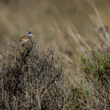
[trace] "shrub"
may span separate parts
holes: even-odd
[[[63,107],[63,103],[64,99],[63,94],[64,94],[63,89],[63,72],[61,60],[56,56],[55,56],[51,50],[42,50],[38,45],[33,43],[34,42],[29,42],[29,43],[20,48],[15,48],[14,45],[11,45],[8,56],[4,59],[0,73],[0,109],[21,110],[61,110]]]
[[[82,110],[80,109],[85,110],[90,109],[88,107],[90,100],[91,95],[90,92],[85,89],[84,88],[81,83],[80,85],[78,84],[76,85],[71,85],[67,100],[67,104],[68,102],[67,106],[67,110],[69,109],[70,110]]]
[[[87,76],[93,77],[93,78],[98,80],[99,81],[100,81],[103,86],[103,87],[108,88],[110,84],[110,53],[108,53],[101,51],[97,52],[93,51],[93,54],[92,52],[91,57],[87,57],[81,56],[81,69],[82,69],[84,73],[86,73]]]
[[[86,57],[82,55],[81,58],[81,69],[83,73],[83,74],[85,77],[89,82],[89,84],[92,84],[94,97],[93,98],[93,108],[99,110],[109,110],[110,98],[109,99],[110,89],[110,53],[109,48],[107,49],[97,51],[93,51],[88,55],[90,56],[86,55]]]

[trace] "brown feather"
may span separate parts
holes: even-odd
[[[21,41],[23,39],[29,39],[29,37],[25,35],[21,36],[23,37],[20,37],[19,41]]]
[[[22,42],[23,40],[24,43],[29,41],[31,39],[27,36],[26,35],[22,36],[19,40],[19,42]]]

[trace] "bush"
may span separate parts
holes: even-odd
[[[71,85],[67,100],[67,104],[66,109],[69,110],[67,109],[72,110],[82,110],[80,109],[85,110],[90,109],[88,108],[89,104],[91,95],[90,92],[85,89],[84,88],[81,83],[80,85],[78,84],[76,85]]]
[[[89,84],[92,84],[94,97],[93,98],[93,108],[99,110],[109,110],[110,98],[109,99],[110,89],[110,53],[109,49],[110,51],[109,47],[108,49],[104,49],[103,51],[103,49],[98,51],[93,51],[88,55],[90,56],[86,55],[86,57],[82,55],[81,58],[81,69],[83,73],[83,74],[85,77],[89,82]]]
[[[86,57],[82,56],[81,59],[81,68],[83,71],[84,72],[85,72],[87,76],[90,76],[97,79],[99,81],[100,81],[103,86],[103,87],[108,88],[110,85],[110,53],[108,53],[101,51],[97,52],[93,51],[93,54],[92,52],[91,57]]]
[[[42,50],[38,45],[33,43],[34,42],[29,42],[29,43],[20,48],[16,48],[12,45],[9,52],[8,57],[5,58],[2,64],[2,68],[0,72],[0,109],[17,110],[61,110],[63,107],[63,103],[64,99],[63,94],[64,94],[63,89],[63,72],[61,60],[57,57],[55,56],[51,50]]]

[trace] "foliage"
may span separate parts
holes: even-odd
[[[82,110],[80,109],[84,110],[87,110],[88,108],[88,106],[87,106],[90,101],[91,95],[91,93],[84,88],[82,84],[79,85],[79,84],[75,85],[71,85],[70,90],[68,97],[68,101],[67,99],[68,103],[68,106],[67,107],[72,110]]]
[[[87,76],[93,76],[91,77],[95,78],[102,83],[102,85],[106,88],[108,87],[110,83],[109,84],[110,80],[110,54],[108,53],[100,52],[96,52],[94,51],[91,56],[92,57],[87,57],[81,56],[81,69],[85,72]]]
[[[88,55],[90,56],[86,55],[87,56],[82,55],[81,58],[81,68],[82,72],[85,77],[89,82],[89,84],[92,84],[92,86],[94,89],[93,91],[94,95],[93,102],[93,106],[96,110],[96,108],[99,110],[103,109],[108,110],[109,110],[109,104],[110,100],[109,96],[110,92],[110,52],[110,48],[106,48],[108,49],[104,49],[97,51],[93,51]]]

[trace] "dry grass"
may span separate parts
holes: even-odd
[[[34,42],[39,41],[39,43],[40,47],[44,48],[51,47],[51,49],[57,53],[58,53],[59,57],[63,59],[64,61],[64,66],[65,70],[63,73],[65,79],[64,82],[65,94],[67,98],[69,94],[70,95],[74,96],[75,95],[73,91],[78,91],[79,94],[76,94],[77,96],[82,98],[82,100],[75,100],[82,103],[79,104],[83,105],[76,109],[78,109],[84,105],[85,107],[85,109],[94,108],[93,106],[97,107],[97,110],[99,106],[95,106],[98,104],[100,105],[97,99],[96,100],[95,104],[93,100],[91,104],[89,102],[84,104],[80,101],[85,101],[87,96],[82,96],[84,95],[88,95],[84,92],[89,90],[93,93],[91,89],[95,88],[93,84],[93,83],[88,82],[81,72],[79,67],[76,68],[78,61],[79,55],[88,51],[96,50],[102,47],[103,44],[106,47],[108,47],[110,43],[109,36],[109,28],[110,24],[109,20],[110,16],[109,9],[109,4],[110,4],[109,0],[93,0],[92,2],[89,0],[44,0],[31,0],[33,1],[25,0],[1,0],[0,3],[0,47],[1,47],[0,51],[0,55],[3,54],[7,55],[8,53],[6,51],[2,51],[5,47],[7,48],[11,38],[13,40],[17,39],[28,30],[31,30],[33,33],[33,38]],[[72,90],[70,86],[81,82],[85,89],[84,90],[78,87],[72,87],[73,89]],[[3,59],[4,60],[1,55],[0,59],[0,63]],[[8,56],[4,57],[7,61]],[[37,92],[36,90],[37,95],[39,94],[38,90]],[[41,100],[38,96],[38,101]],[[39,102],[39,109],[41,105]],[[103,101],[100,103],[105,104]],[[12,48],[10,48],[10,51],[12,51]],[[44,52],[45,54],[49,52]],[[34,63],[38,66],[36,62]],[[37,51],[40,50],[39,48]],[[33,55],[32,58],[34,58]],[[94,98],[91,99],[94,100]]]

